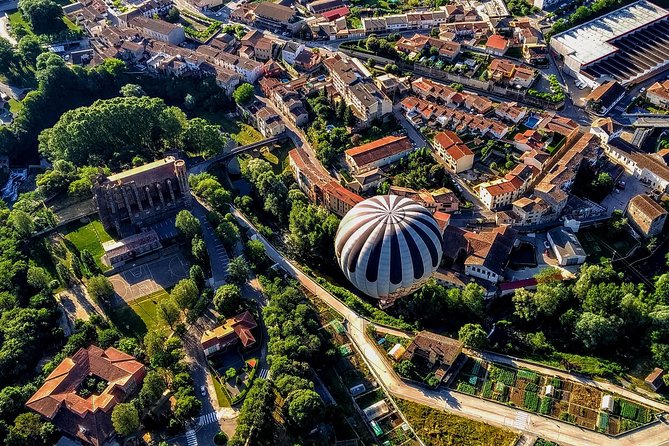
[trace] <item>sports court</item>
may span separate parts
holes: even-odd
[[[122,300],[128,303],[147,295],[169,288],[180,280],[184,278],[188,277],[189,265],[182,255],[178,254],[167,257],[152,262],[140,265],[109,277],[116,293]]]

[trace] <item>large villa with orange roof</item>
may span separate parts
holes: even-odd
[[[42,387],[27,401],[26,406],[43,416],[68,435],[88,445],[99,446],[104,444],[116,434],[111,421],[111,413],[116,405],[128,399],[142,383],[146,373],[145,366],[129,355],[111,347],[105,350],[95,346],[91,346],[86,349],[81,349],[71,357],[64,359],[48,377]],[[106,383],[106,388],[97,394],[97,389],[87,389],[87,383],[91,378],[101,383]]]
[[[228,348],[239,343],[244,348],[252,346],[256,341],[251,331],[258,326],[252,314],[248,311],[245,312],[229,318],[221,325],[211,330],[205,330],[201,338],[201,344],[206,355],[208,356],[214,353]]]

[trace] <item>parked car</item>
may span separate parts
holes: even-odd
[[[550,249],[550,245],[548,241],[544,241],[543,243],[546,250],[549,251]]]
[[[646,88],[644,87],[640,89],[640,93],[644,93],[646,90]]]
[[[624,190],[626,186],[626,185],[625,181],[621,181],[623,180],[619,181],[618,180],[617,186],[619,189]]]
[[[202,396],[206,396],[206,389],[204,385],[203,384],[200,388],[201,394]]]

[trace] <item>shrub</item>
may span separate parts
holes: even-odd
[[[552,398],[548,397],[545,397],[541,399],[541,401],[539,411],[542,415],[546,415],[550,414],[552,407]]]
[[[538,408],[539,404],[539,398],[537,394],[532,392],[527,392],[526,390],[524,397],[523,406],[529,410],[533,412],[536,412]]]
[[[476,395],[476,390],[474,386],[465,382],[459,382],[457,388],[458,391],[472,395]]]

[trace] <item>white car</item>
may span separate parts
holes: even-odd
[[[206,389],[204,385],[203,384],[200,388],[201,394],[202,396],[206,396]]]

